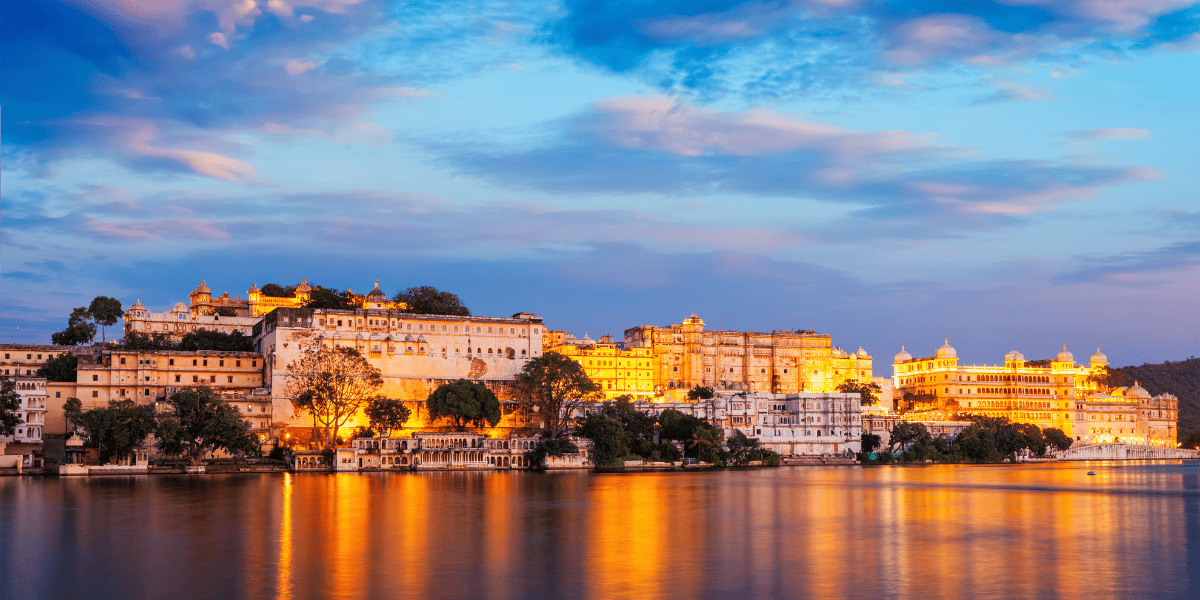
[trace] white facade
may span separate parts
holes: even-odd
[[[16,413],[21,419],[21,423],[17,425],[12,435],[0,436],[0,443],[31,443],[38,444],[42,443],[42,435],[46,417],[47,407],[46,378],[14,377],[15,391],[20,398],[20,407]]]
[[[671,408],[707,420],[724,430],[727,438],[738,430],[748,437],[758,439],[763,446],[784,456],[805,456],[833,454],[858,453],[861,448],[862,414],[861,397],[855,393],[835,393],[808,392],[791,394],[752,393],[729,395],[718,395],[712,399],[694,403],[634,403],[637,409],[655,414]]]
[[[296,414],[289,398],[283,396],[288,366],[308,348],[316,346],[327,348],[344,347],[357,349],[370,363],[381,371],[385,383],[379,394],[401,400],[424,400],[439,384],[463,378],[483,382],[511,381],[521,372],[528,361],[541,356],[543,327],[540,316],[520,313],[511,318],[466,316],[420,315],[382,309],[357,310],[305,309],[280,308],[266,315],[255,329],[255,343],[263,354],[266,366],[264,384],[270,387],[274,401],[274,420],[307,425]]]
[[[163,334],[169,340],[177,343],[187,334],[203,329],[229,334],[237,331],[248,337],[252,334],[253,327],[263,317],[257,316],[221,316],[213,314],[193,314],[185,304],[177,302],[171,310],[163,313],[151,313],[143,304],[138,301],[124,313],[126,333],[134,332],[146,335]]]

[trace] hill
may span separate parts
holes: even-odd
[[[1193,357],[1180,361],[1168,361],[1161,364],[1144,364],[1140,366],[1127,366],[1110,370],[1121,373],[1127,381],[1117,385],[1132,385],[1135,380],[1152,395],[1167,393],[1177,396],[1179,400],[1179,419],[1178,428],[1180,440],[1200,428],[1200,358]]]

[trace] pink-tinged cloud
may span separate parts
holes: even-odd
[[[1119,128],[1093,129],[1074,132],[1068,135],[1074,138],[1084,140],[1133,140],[1146,138],[1150,136],[1151,132],[1141,128],[1123,127]]]
[[[978,17],[956,14],[940,14],[914,19],[899,25],[892,31],[890,47],[884,55],[887,60],[900,64],[913,64],[925,62],[948,56],[969,56],[992,46],[997,40],[998,34]]]
[[[1074,17],[1083,21],[1090,21],[1102,23],[1110,27],[1116,32],[1131,32],[1150,23],[1158,16],[1178,10],[1194,4],[1194,0],[1004,0],[1005,4],[1015,5],[1038,6],[1060,15]]]
[[[211,152],[188,149],[177,149],[160,147],[152,144],[159,136],[159,131],[156,125],[150,121],[137,119],[97,119],[86,124],[97,125],[110,131],[115,145],[136,157],[164,159],[175,164],[182,169],[203,176],[240,183],[256,176],[256,171],[252,165],[246,162]]]
[[[136,21],[166,34],[172,33],[183,28],[188,17],[197,12],[211,12],[215,14],[220,31],[227,36],[235,33],[238,27],[252,27],[258,18],[267,12],[281,18],[293,18],[297,8],[314,8],[329,13],[344,14],[361,0],[157,0],[68,0],[111,18]]]
[[[83,224],[84,231],[104,240],[125,243],[136,243],[156,241],[160,239],[186,239],[212,241],[228,241],[232,236],[217,223],[211,221],[195,220],[139,221],[104,221],[97,219],[87,219]]]
[[[696,107],[660,95],[639,97],[621,97],[604,100],[594,104],[600,121],[591,126],[596,135],[618,146],[663,151],[685,156],[723,155],[758,156],[808,148],[824,150],[840,164],[855,164],[868,157],[891,153],[935,149],[936,133],[914,133],[902,131],[863,132],[785,119],[767,110],[755,110],[738,113],[728,113]],[[837,180],[845,175],[831,172],[828,176]]]

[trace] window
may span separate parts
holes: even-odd
[[[120,360],[120,364],[122,365],[126,364],[126,359],[125,357],[121,357]]]
[[[256,367],[256,360],[252,360],[252,367]]]
[[[98,381],[98,375],[94,374],[92,376],[92,381]]]
[[[61,392],[57,392],[56,390],[55,395],[56,398],[61,398]]]
[[[224,360],[220,360],[219,362],[219,366],[223,367],[224,365]]]
[[[94,398],[98,397],[98,391],[94,391],[96,390],[92,391],[92,397]]]
[[[145,381],[149,381],[150,379],[149,375],[145,376]]]
[[[172,366],[176,363],[175,362],[173,358],[171,359],[169,359],[169,365]]]
[[[337,319],[337,326],[339,326],[339,327],[343,325],[343,321],[339,319],[338,321]]]
[[[27,354],[27,360],[31,360],[32,358],[32,354]]]
[[[38,354],[37,357],[40,361],[42,358],[42,354]]]
[[[233,383],[233,376],[227,376],[228,382],[229,383]]]
[[[215,375],[211,375],[210,378],[210,383],[215,383],[216,379],[216,377]]]
[[[181,382],[181,375],[175,375],[175,382]]]
[[[199,380],[198,381],[198,376],[193,375],[193,383],[197,383]]]
[[[193,366],[197,366],[198,362],[197,359],[193,359]]]
[[[240,367],[241,367],[241,361],[239,360],[237,360],[235,366]]]
[[[207,359],[204,359],[203,362],[203,366],[208,366],[207,361]]]
[[[150,395],[150,391],[149,389],[145,389],[144,392],[144,396],[148,396]]]

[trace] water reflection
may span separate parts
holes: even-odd
[[[0,478],[0,598],[500,598],[1089,598],[1192,598],[1200,588],[1200,488],[1194,463],[1081,463],[998,467],[934,466],[907,468],[796,468],[698,473],[460,473],[93,478],[88,479]]]

